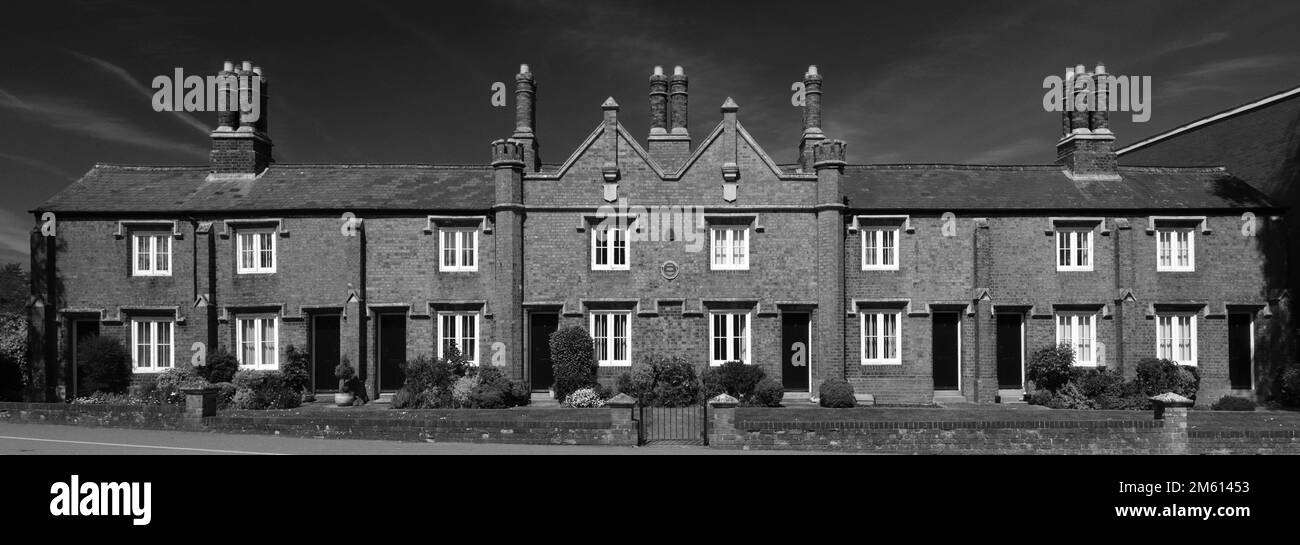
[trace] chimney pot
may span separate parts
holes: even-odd
[[[530,73],[529,65],[527,64],[521,64],[520,67],[520,73],[522,74],[526,74]]]
[[[242,61],[242,70],[247,72],[252,70],[252,65],[251,61],[250,61],[244,60],[246,61]]]
[[[252,67],[252,71],[255,75],[262,76],[263,74],[261,67],[257,66]]]
[[[679,65],[674,67],[674,75],[676,76],[680,76],[685,75],[683,67]]]
[[[664,75],[664,71],[662,66],[660,66],[656,65],[653,70],[653,75],[658,76],[662,76]]]
[[[234,66],[232,61],[224,61],[223,68],[223,70],[227,72],[231,72],[234,70]]]
[[[818,70],[816,65],[810,65],[808,68],[807,75],[818,75]]]

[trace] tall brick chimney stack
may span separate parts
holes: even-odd
[[[812,173],[814,169],[814,148],[826,138],[821,128],[822,112],[821,103],[822,87],[822,78],[815,65],[810,65],[803,79],[805,98],[805,104],[803,110],[803,129],[799,149],[801,170],[806,173]]]
[[[654,73],[650,75],[650,137],[646,147],[650,149],[650,156],[667,170],[675,170],[680,168],[690,156],[690,135],[686,129],[686,74],[679,65],[670,79],[663,72],[663,66],[655,66]],[[669,100],[669,89],[673,93]]]
[[[1063,167],[1067,175],[1075,179],[1104,180],[1120,180],[1115,152],[1113,148],[1115,137],[1108,124],[1108,114],[1104,109],[1109,98],[1109,91],[1107,87],[1105,66],[1099,62],[1091,74],[1082,64],[1066,71],[1066,92],[1072,94],[1074,109],[1068,108],[1063,112],[1062,137],[1057,144],[1057,164]],[[1086,87],[1081,78],[1090,78],[1094,85]]]
[[[218,126],[211,135],[210,169],[213,175],[228,177],[255,177],[265,171],[273,161],[272,154],[273,143],[267,134],[267,85],[260,69],[247,60],[237,66],[227,60],[218,76],[233,76],[238,79],[232,82],[228,77],[218,89],[227,95],[228,111],[218,112]],[[254,91],[256,85],[258,107],[256,111],[251,107]]]
[[[540,170],[540,162],[539,147],[536,135],[536,95],[537,87],[535,79],[527,64],[520,64],[520,71],[516,76],[516,129],[511,138],[523,146],[523,158],[525,171],[536,172]]]
[[[650,79],[650,91],[649,95],[650,107],[650,138],[667,135],[668,117],[667,103],[668,99],[668,79],[665,75],[662,66],[655,66]]]
[[[671,77],[665,77],[662,67],[656,66],[650,78],[650,95],[651,127],[648,145],[650,156],[667,170],[674,171],[680,168],[689,157],[691,144],[688,128],[688,80],[681,66],[676,66]]]

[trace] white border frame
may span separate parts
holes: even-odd
[[[887,309],[873,309],[871,310],[859,310],[858,315],[859,319],[860,365],[901,365],[903,348],[903,310]],[[868,359],[865,354],[865,341],[866,337],[865,324],[865,318],[866,314],[877,314],[881,315],[892,314],[896,316],[898,333],[897,346],[897,356],[892,358],[886,358]]]
[[[1095,227],[1086,230],[1081,228],[1057,227],[1053,239],[1053,260],[1056,266],[1056,272],[1093,272],[1096,261]],[[1064,233],[1077,233],[1079,232],[1087,232],[1087,239],[1089,264],[1085,266],[1075,265],[1063,266],[1060,259],[1061,238]],[[1071,239],[1070,249],[1071,255],[1077,260],[1078,248]]]
[[[481,311],[441,311],[436,313],[434,321],[436,352],[439,358],[444,357],[443,346],[442,319],[446,316],[474,316],[474,346],[475,358],[465,360],[470,366],[479,366],[483,336],[481,326]],[[458,320],[453,322],[454,336],[458,339],[466,338]],[[463,346],[458,342],[464,357]]]
[[[175,320],[171,318],[142,316],[129,319],[131,334],[131,361],[133,374],[156,374],[175,367],[177,341],[175,335]],[[157,362],[151,367],[139,367],[137,358],[139,344],[137,323],[149,323],[154,324],[167,323],[169,327],[169,338],[171,342],[170,360],[165,368]],[[152,356],[156,357],[158,344],[157,339],[157,326],[151,325],[151,341],[148,345]]]
[[[480,250],[479,239],[479,227],[443,227],[439,226],[438,231],[438,272],[478,272],[478,267]],[[473,263],[468,265],[462,264],[447,266],[444,261],[446,244],[445,237],[447,233],[462,233],[467,232],[472,233]],[[464,248],[457,243],[455,247],[454,253],[457,263],[461,259]],[[454,239],[460,239],[456,235]]]
[[[596,360],[599,367],[631,367],[633,344],[632,326],[633,312],[629,310],[595,310],[589,312],[588,324],[594,343],[596,330],[594,324],[597,315],[603,315],[610,316],[619,315],[626,316],[627,320],[626,333],[626,359],[621,360],[607,359],[603,359],[603,354],[596,354]],[[612,328],[609,337],[613,337]],[[613,349],[611,343],[610,348],[611,353]]]
[[[1195,272],[1195,248],[1196,228],[1188,227],[1155,227],[1154,236],[1156,240],[1156,272]],[[1171,263],[1176,263],[1177,255],[1172,251],[1177,249],[1176,234],[1185,231],[1188,235],[1188,248],[1189,266],[1181,266],[1174,264],[1167,266],[1162,266],[1160,262],[1161,251],[1164,245],[1161,241],[1161,235],[1164,231],[1174,235],[1174,245],[1171,251]]]
[[[1085,316],[1091,318],[1090,336],[1089,340],[1092,351],[1092,359],[1087,361],[1078,360],[1077,342],[1072,342],[1070,346],[1074,354],[1074,360],[1073,367],[1090,368],[1096,368],[1100,366],[1099,358],[1098,329],[1099,320],[1097,311],[1069,311],[1063,310],[1053,312],[1053,329],[1055,337],[1055,346],[1060,346],[1062,342],[1059,319],[1063,316],[1072,318]],[[1070,324],[1071,332],[1071,339],[1078,339],[1079,324],[1077,320],[1072,319]]]
[[[608,226],[602,230],[600,225],[590,227],[590,268],[594,271],[615,271],[630,270],[631,257],[631,244],[628,238],[631,229],[630,225],[620,226],[616,225]],[[616,229],[622,232],[621,238],[624,244],[625,252],[625,263],[621,265],[613,264],[615,252],[614,241],[610,239],[606,251],[607,265],[598,265],[596,260],[597,252],[596,244],[598,231]]]
[[[277,272],[278,256],[278,231],[273,228],[237,228],[233,234],[235,241],[235,254],[236,274],[273,274]],[[271,243],[271,263],[269,267],[258,266],[260,246],[254,249],[254,266],[246,269],[242,264],[243,242],[242,237],[246,234],[252,234],[256,235],[269,234]],[[255,242],[261,237],[254,237]]]
[[[866,271],[896,271],[900,269],[899,257],[901,241],[901,228],[895,227],[863,226],[859,228],[861,270]],[[867,249],[865,240],[868,232],[884,232],[887,231],[893,231],[894,235],[894,244],[892,253],[893,261],[892,265],[881,265],[883,264],[869,265],[866,261]],[[882,250],[877,252],[877,257],[883,258],[885,254]]]
[[[236,356],[240,366],[255,370],[279,370],[280,350],[279,336],[280,328],[280,320],[278,316],[263,316],[252,314],[248,318],[235,317],[235,337],[236,341],[235,348]],[[258,322],[272,319],[274,340],[273,347],[276,362],[269,364],[262,360],[262,350],[265,339],[261,337],[262,333],[261,324],[256,324],[254,329],[257,333],[255,357],[256,361],[251,364],[243,360],[243,322],[252,321]]]
[[[710,270],[749,270],[751,257],[750,250],[751,230],[749,225],[742,225],[717,224],[708,226]],[[744,261],[741,265],[715,263],[717,242],[714,236],[714,231],[744,231],[743,247],[744,251]],[[728,249],[734,248],[735,242],[734,233],[727,235]]]
[[[709,352],[709,366],[719,366],[730,361],[740,361],[747,365],[751,365],[753,361],[752,343],[754,323],[752,311],[745,311],[711,310],[707,313],[708,319],[706,323]],[[714,351],[715,337],[713,331],[713,318],[719,315],[744,315],[746,323],[745,332],[745,349],[746,359],[717,359]],[[726,327],[729,331],[734,327],[732,321],[728,319]],[[734,330],[729,332],[734,335]]]
[[[173,240],[174,236],[170,233],[163,233],[159,231],[152,231],[143,230],[130,233],[131,243],[131,260],[132,276],[147,277],[172,277],[174,248]],[[156,242],[158,238],[166,239],[168,245],[167,260],[167,269],[164,273],[156,270],[157,246]],[[148,239],[149,243],[148,254],[150,258],[151,270],[139,270],[140,239]]]
[[[1180,365],[1198,367],[1199,355],[1198,349],[1199,339],[1197,313],[1166,312],[1155,314],[1155,356],[1160,359],[1160,322],[1161,318],[1189,317],[1190,321],[1192,362],[1179,361],[1173,357],[1161,359],[1168,359]],[[1174,356],[1173,352],[1177,352],[1177,344],[1178,338],[1177,333],[1179,329],[1176,323],[1171,325],[1171,356]],[[1252,320],[1252,386],[1253,382],[1253,318]]]

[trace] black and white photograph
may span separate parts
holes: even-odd
[[[960,499],[970,520],[995,521],[1006,508],[1046,514],[1045,498],[1100,525],[1248,528],[1279,521],[1300,480],[1285,455],[1300,454],[1300,180],[1300,4],[1287,1],[870,1],[486,0],[477,2],[63,0],[9,3],[0,30],[0,455],[35,455],[4,516],[54,529],[101,528],[115,535],[203,520],[202,507],[297,489],[315,504],[283,508],[325,521],[333,503],[411,493],[449,502],[452,494],[576,495],[641,500],[691,484],[683,503],[810,497],[837,486],[880,516],[912,513],[889,497],[941,506]],[[448,463],[387,460],[388,455],[474,456]],[[382,507],[363,500],[352,515],[383,521]],[[198,464],[171,461],[173,455],[223,455]]]

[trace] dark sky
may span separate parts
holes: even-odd
[[[0,188],[0,261],[26,261],[31,209],[99,162],[135,164],[204,164],[215,115],[156,113],[150,107],[150,81],[179,67],[203,75],[215,72],[223,60],[252,60],[264,67],[271,86],[270,129],[279,162],[467,163],[488,161],[488,142],[511,134],[514,107],[491,108],[490,85],[511,80],[521,62],[529,63],[539,82],[539,135],[544,161],[559,162],[600,122],[602,100],[613,95],[623,107],[620,118],[634,135],[647,134],[647,78],[654,64],[684,66],[690,78],[691,128],[698,142],[719,119],[718,107],[728,95],[740,103],[739,119],[780,163],[792,161],[800,130],[800,112],[789,104],[790,86],[813,63],[825,74],[825,130],[849,143],[849,160],[856,163],[1052,163],[1060,116],[1042,110],[1042,79],[1071,65],[1104,61],[1113,74],[1153,76],[1152,120],[1137,125],[1118,113],[1111,116],[1121,145],[1211,113],[1300,84],[1300,2],[1092,1],[837,2],[833,1],[710,2],[519,1],[405,2],[370,0],[347,3],[264,1],[147,2],[98,0],[10,7],[0,25]]]

